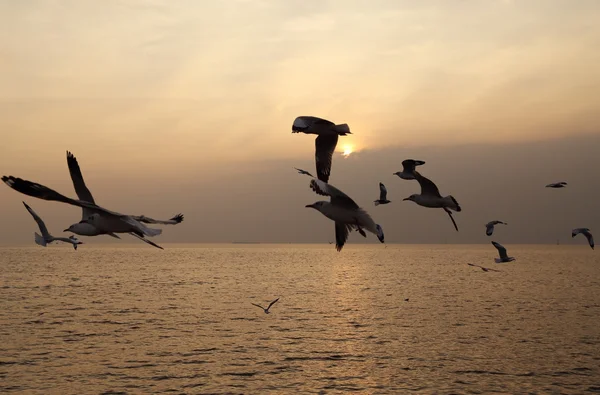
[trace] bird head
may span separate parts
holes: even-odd
[[[403,201],[411,201],[415,202],[418,195],[417,194],[413,194],[408,197],[403,199]]]
[[[313,208],[319,211],[321,211],[321,207],[322,208],[324,203],[327,203],[323,201],[317,201],[317,202],[304,206],[307,208]]]

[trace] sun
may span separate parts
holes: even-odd
[[[354,152],[353,147],[350,145],[346,145],[343,147],[343,151],[342,154],[344,157],[348,157],[350,154]]]

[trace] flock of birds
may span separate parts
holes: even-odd
[[[384,233],[382,227],[374,221],[370,215],[345,193],[328,183],[331,173],[333,154],[340,136],[351,134],[348,124],[337,124],[324,119],[312,116],[300,116],[295,119],[292,126],[292,133],[317,134],[315,142],[316,177],[307,171],[296,168],[299,173],[311,177],[310,188],[318,195],[329,197],[329,201],[319,201],[305,206],[315,209],[335,223],[335,246],[337,251],[341,251],[348,238],[350,232],[355,230],[366,238],[366,231],[375,234],[380,242],[384,243]],[[145,224],[177,225],[183,221],[183,215],[179,214],[167,220],[158,220],[142,215],[126,215],[106,209],[98,205],[86,185],[77,160],[73,154],[67,151],[67,163],[71,179],[78,199],[69,198],[43,185],[12,176],[3,176],[1,180],[11,188],[28,196],[50,201],[56,201],[82,208],[82,216],[80,221],[68,227],[65,231],[84,236],[108,235],[115,238],[120,238],[118,234],[127,233],[152,246],[162,249],[163,248],[147,238],[156,236],[162,233],[161,229],[147,227]],[[442,196],[435,183],[421,174],[416,168],[425,164],[423,160],[407,159],[402,162],[403,170],[393,173],[403,180],[416,180],[421,188],[421,194],[413,194],[403,200],[413,202],[422,207],[444,209],[458,232],[458,227],[452,213],[462,211],[458,202],[452,195]],[[30,206],[23,202],[25,207],[37,223],[42,235],[35,233],[35,242],[39,245],[44,246],[55,241],[69,243],[76,249],[82,242],[74,236],[66,237],[58,237],[52,236],[41,218]],[[505,248],[499,243],[492,241],[499,253],[499,258],[494,259],[497,263],[514,261],[515,257],[509,257]],[[375,206],[392,203],[387,197],[387,189],[383,183],[379,183],[379,198],[373,202]],[[591,248],[595,248],[592,234],[588,228],[572,229],[572,238],[581,233],[586,237]],[[486,223],[486,235],[491,236],[496,225],[507,223],[496,220]],[[566,188],[567,182],[547,184],[547,188]]]
[[[345,124],[337,124],[324,119],[312,116],[300,116],[295,119],[292,128],[292,133],[316,134],[315,147],[315,155],[317,178],[305,170],[297,168],[298,173],[311,177],[310,188],[318,194],[330,197],[330,201],[319,201],[306,206],[316,209],[328,218],[335,222],[336,249],[340,252],[347,240],[349,232],[356,230],[364,237],[366,237],[365,229],[377,235],[380,242],[384,242],[383,230],[380,225],[376,224],[368,213],[357,205],[350,197],[328,183],[331,172],[332,159],[339,137],[351,134],[349,126]],[[423,207],[442,209],[447,213],[457,232],[458,227],[451,211],[460,212],[462,210],[458,202],[452,195],[442,196],[436,184],[421,174],[416,168],[425,164],[423,160],[407,159],[402,162],[403,170],[393,174],[404,180],[416,180],[421,188],[421,194],[413,194],[402,200],[411,201]],[[496,241],[491,241],[492,245],[498,250],[499,258],[495,258],[495,263],[502,263],[514,261],[514,257],[508,256],[506,248]],[[387,196],[387,190],[384,184],[379,182],[379,198],[373,202],[375,206],[391,203]],[[578,228],[572,230],[572,238],[581,233],[586,237],[591,248],[594,249],[593,236],[588,228]],[[507,225],[504,221],[493,220],[486,224],[486,236],[492,236],[495,226],[500,224]],[[545,185],[549,188],[563,188],[567,186],[566,181]],[[496,271],[479,265],[469,264],[480,268],[485,271]]]

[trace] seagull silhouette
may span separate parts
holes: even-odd
[[[470,266],[477,267],[482,269],[482,271],[487,272],[489,271],[500,272],[499,270],[488,268],[478,265],[470,263],[467,264]]]
[[[262,309],[264,309],[263,310],[265,314],[269,314],[270,313],[269,310],[279,299],[280,298],[277,298],[269,304],[267,308],[265,308],[260,305],[254,303],[250,303],[253,305]]]

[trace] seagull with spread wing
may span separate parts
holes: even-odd
[[[253,305],[260,308],[264,311],[265,314],[270,314],[270,313],[269,309],[281,298],[277,298],[269,304],[267,308],[265,308],[260,305],[254,303],[250,303]]]
[[[486,226],[486,234],[487,236],[491,236],[493,234],[495,225],[500,224],[508,225],[507,224],[507,223],[500,221],[496,220],[488,222],[485,226]]]
[[[367,212],[361,208],[347,195],[335,187],[320,180],[311,179],[310,186],[317,194],[330,197],[330,201],[318,201],[305,207],[314,209],[320,212],[325,216],[335,222],[336,248],[338,252],[342,249],[348,237],[350,231],[357,229],[360,233],[365,235],[363,228],[376,235],[380,242],[384,243],[384,234],[380,225],[376,224]]]
[[[330,175],[332,163],[332,156],[335,150],[339,136],[344,136],[351,133],[348,124],[341,124],[337,125],[327,120],[312,116],[299,116],[294,121],[292,128],[292,133],[316,134],[315,146],[316,148],[315,153],[317,178],[326,183],[328,182]]]
[[[412,201],[423,207],[434,208],[443,208],[444,210],[449,216],[457,232],[458,231],[458,227],[453,217],[451,210],[459,212],[462,210],[460,206],[454,197],[450,195],[445,197],[442,197],[437,186],[432,181],[415,171],[414,174],[415,178],[419,183],[421,187],[421,194],[414,194],[402,200],[407,201]]]
[[[407,180],[415,180],[415,167],[426,164],[421,160],[407,159],[402,161],[403,171],[394,173],[392,174],[396,175],[402,179]]]
[[[577,228],[572,230],[572,238],[579,234],[583,234],[586,237],[591,248],[594,249],[594,240],[589,228]]]
[[[77,159],[71,152],[67,151],[67,163],[74,188],[79,200],[95,204],[95,200],[86,185],[80,168]],[[82,219],[79,223],[71,225],[66,231],[70,231],[77,234],[85,236],[93,236],[106,234],[116,238],[120,238],[113,232],[106,232],[105,230],[95,227],[86,219],[94,214],[84,207],[82,210]],[[133,219],[141,223],[156,224],[177,224],[183,222],[183,215],[179,214],[168,220],[158,220],[144,216],[132,216]],[[155,247],[162,249],[162,247],[147,239],[133,232],[128,232],[133,236]]]
[[[482,269],[482,271],[486,272],[490,271],[499,272],[501,271],[494,269],[481,266],[476,264],[468,263],[468,265],[473,267],[477,267],[481,269]]]
[[[32,216],[38,225],[41,235],[36,232],[34,233],[35,237],[35,243],[41,246],[46,247],[46,245],[51,243],[55,241],[59,241],[72,244],[74,249],[76,250],[78,245],[83,243],[74,236],[70,236],[69,238],[63,237],[55,237],[51,235],[48,231],[46,226],[43,220],[35,213],[33,209],[24,202],[23,201],[24,206]]]
[[[494,241],[491,242],[498,251],[499,255],[499,258],[495,258],[495,262],[498,263],[505,263],[510,262],[516,260],[516,258],[508,256],[506,248],[500,244]]]
[[[296,168],[294,166],[294,169],[298,171],[298,173],[303,175],[307,175],[313,178],[315,177],[310,173],[309,172],[302,169]]]
[[[547,188],[552,188],[556,189],[560,188],[564,188],[567,186],[567,182],[563,182],[565,181],[561,182],[553,183],[546,185]]]
[[[379,199],[374,201],[374,205],[376,206],[382,204],[387,204],[391,202],[392,201],[387,200],[387,190],[384,184],[380,182],[379,185],[380,191],[380,195]]]

